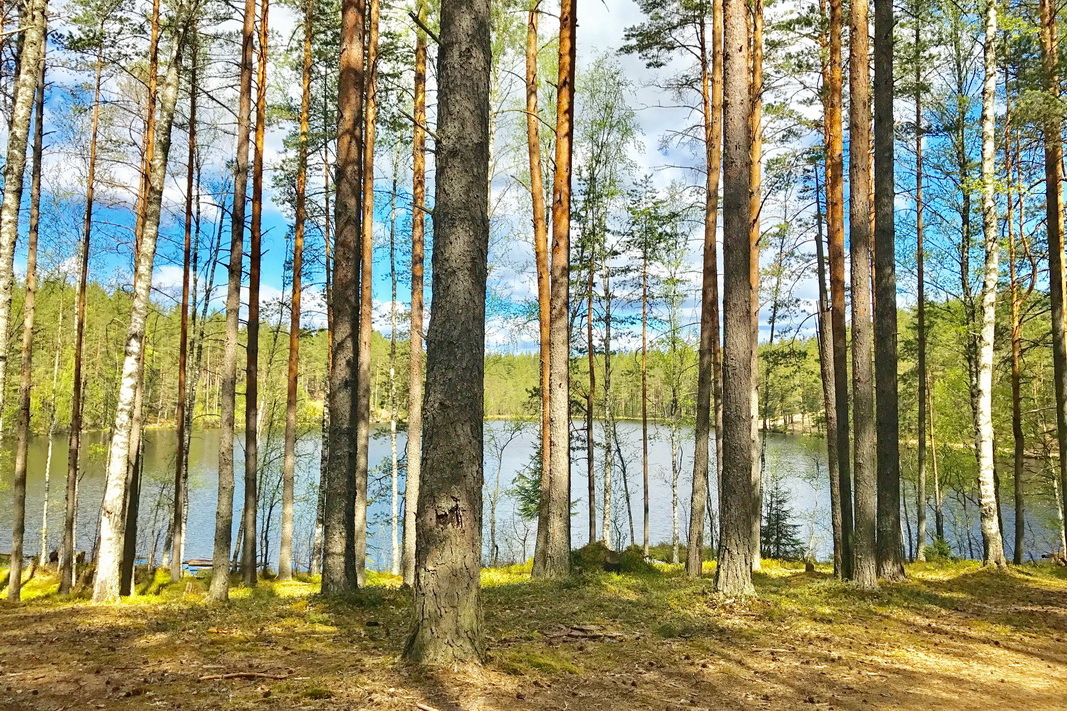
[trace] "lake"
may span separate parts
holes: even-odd
[[[829,559],[832,550],[829,495],[824,441],[818,436],[771,434],[766,439],[766,480],[776,479],[787,493],[799,539],[820,559]],[[535,525],[516,515],[516,501],[509,491],[518,473],[530,463],[538,432],[532,422],[516,432],[511,423],[487,420],[485,456],[485,550],[489,561],[489,509],[491,499],[497,499],[497,546],[500,561],[521,561],[532,555]],[[156,561],[162,556],[172,493],[176,438],[174,430],[146,430],[137,553],[146,559],[155,549]],[[211,558],[216,502],[218,430],[199,430],[193,434],[190,453],[190,490],[186,558]],[[391,558],[391,451],[387,425],[374,428],[369,454],[371,470],[368,545],[369,567],[388,570]],[[296,484],[294,558],[301,568],[307,567],[314,523],[321,443],[318,430],[303,432],[298,445]],[[670,429],[662,425],[650,425],[650,502],[652,543],[670,543],[672,536],[672,506]],[[90,550],[95,539],[102,493],[107,444],[103,433],[85,434],[77,522],[77,549]],[[266,437],[260,446],[262,491],[260,521],[271,567],[276,562],[280,523],[281,435]],[[43,509],[48,438],[38,436],[30,444],[28,478],[26,554],[38,551]],[[1059,547],[1050,493],[1035,485],[1028,506],[1026,558],[1036,558]],[[946,535],[958,555],[981,555],[976,509],[962,493],[946,497]],[[627,475],[632,515],[638,544],[642,536],[641,424],[621,421],[617,427]],[[48,514],[48,548],[58,548],[61,533],[67,442],[63,435],[53,441]],[[675,432],[678,469],[679,524],[683,546],[687,535],[693,444],[691,427]],[[572,526],[574,547],[588,542],[586,465],[584,445],[573,454],[572,499],[575,505]],[[7,450],[0,462],[0,551],[10,551],[12,457]],[[629,545],[631,535],[619,462],[615,463],[613,546]],[[235,542],[242,500],[243,436],[238,434],[236,447]],[[1013,514],[1009,489],[1005,489],[1003,504],[1008,555],[1011,549]],[[602,503],[603,483],[599,480],[604,455],[600,445],[595,453],[598,508]],[[911,485],[905,487],[908,516],[915,517]],[[403,457],[405,442],[403,433],[398,433],[398,448]],[[600,422],[594,434],[598,444],[603,445]],[[933,511],[928,516],[929,533],[933,534]],[[3,444],[9,451],[13,444],[9,436]],[[910,539],[906,524],[905,543]]]

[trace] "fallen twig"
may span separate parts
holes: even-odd
[[[230,672],[232,673],[217,674],[201,676],[199,681],[234,679],[252,678],[276,680],[288,679],[288,674],[281,675],[262,672]]]

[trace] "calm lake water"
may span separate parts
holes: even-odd
[[[787,492],[800,539],[822,560],[831,556],[830,511],[824,442],[815,436],[769,434],[766,446],[766,478],[776,477]],[[485,549],[489,560],[489,510],[491,498],[497,500],[497,551],[501,560],[523,560],[532,555],[535,526],[517,516],[515,498],[509,493],[517,474],[529,464],[535,446],[536,428],[532,423],[513,435],[510,422],[486,422],[485,473]],[[162,555],[172,492],[176,438],[173,430],[150,430],[145,433],[144,469],[138,539],[138,554],[147,558],[154,548],[157,561]],[[193,434],[190,456],[189,536],[185,558],[211,558],[216,498],[218,430],[202,430]],[[371,440],[370,459],[369,566],[388,570],[391,557],[391,450],[387,427],[377,427]],[[319,431],[307,431],[299,440],[296,489],[294,556],[301,567],[307,566],[314,522],[320,458]],[[103,434],[90,433],[85,437],[77,521],[77,544],[80,551],[93,548],[102,493],[107,444]],[[666,426],[651,426],[650,465],[651,542],[672,541],[671,434]],[[260,539],[267,542],[267,558],[273,568],[277,555],[280,520],[281,437],[267,437],[261,445],[262,495],[260,522],[270,522]],[[48,439],[43,437],[32,440],[29,459],[26,552],[34,555],[40,546]],[[642,536],[641,424],[621,421],[617,426],[627,474],[633,520],[638,544]],[[1055,517],[1049,494],[1036,488],[1028,512],[1027,558],[1038,557],[1058,548]],[[958,555],[981,554],[976,508],[946,495],[946,534]],[[53,550],[60,543],[66,463],[66,437],[53,440],[48,517],[48,547]],[[585,446],[573,456],[572,498],[575,503],[572,528],[575,547],[588,540]],[[683,546],[687,533],[693,445],[691,429],[684,429],[678,442],[681,475],[678,482],[679,524]],[[0,463],[0,552],[9,552],[11,528],[11,456],[6,451]],[[630,535],[621,468],[617,460],[615,466],[613,546],[629,545]],[[241,483],[243,437],[237,436],[237,486],[235,494],[235,540],[243,492]],[[1013,522],[1010,492],[1005,490],[1003,504],[1009,552]],[[604,456],[600,446],[595,455],[597,475],[597,506],[602,505],[603,485],[599,478]],[[914,518],[913,494],[907,486],[908,516]],[[404,433],[399,433],[398,448],[402,458],[405,445]],[[599,446],[603,442],[598,423],[595,435]],[[928,515],[929,532],[933,533],[933,512]]]

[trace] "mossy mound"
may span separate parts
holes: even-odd
[[[584,574],[598,572],[608,572],[640,575],[659,574],[658,570],[645,560],[642,550],[639,546],[631,546],[621,552],[611,550],[603,541],[595,541],[571,552],[571,563],[572,571],[579,574]]]

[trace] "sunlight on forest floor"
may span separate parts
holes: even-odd
[[[998,574],[971,563],[910,565],[909,580],[868,594],[833,579],[827,566],[806,574],[802,566],[766,561],[756,580],[759,598],[727,600],[713,593],[711,576],[692,582],[674,565],[648,575],[594,574],[550,582],[530,581],[528,565],[483,571],[483,593],[489,660],[484,668],[426,672],[398,661],[408,626],[411,601],[395,576],[369,573],[370,586],[344,602],[318,599],[314,581],[264,582],[254,589],[234,588],[230,606],[213,606],[204,601],[205,581],[188,578],[175,586],[164,573],[139,583],[139,595],[110,606],[58,598],[54,574],[41,570],[25,585],[23,605],[0,604],[0,709],[418,709],[582,709],[891,709],[1063,709],[1067,679],[1067,569],[1029,565]]]

